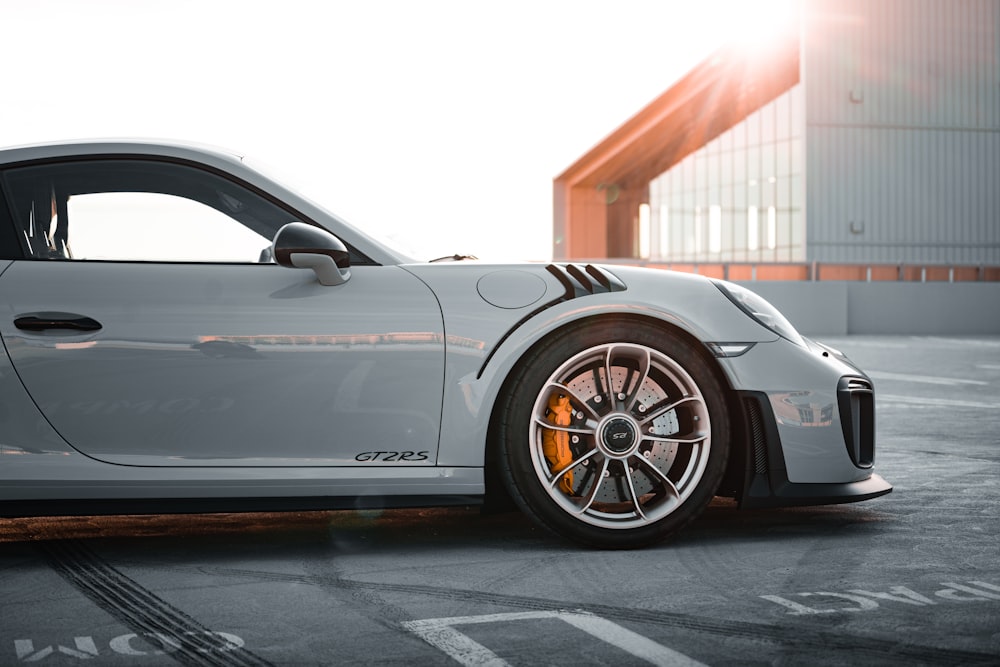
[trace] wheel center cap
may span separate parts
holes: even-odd
[[[637,436],[636,428],[631,420],[621,417],[617,417],[609,420],[605,423],[601,431],[601,438],[606,450],[613,454],[623,454],[632,449],[636,442]]]

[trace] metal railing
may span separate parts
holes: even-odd
[[[601,263],[631,265],[693,273],[733,281],[844,281],[867,282],[890,281],[915,282],[1000,282],[1000,266],[971,265],[910,264],[859,263],[855,264],[827,263],[671,263],[625,258],[587,260]]]

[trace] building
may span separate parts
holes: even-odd
[[[766,45],[729,44],[716,52],[554,179],[554,259],[610,258],[692,270],[735,279],[770,277],[786,279],[1000,280],[1000,146],[1000,0],[800,0],[786,30],[777,30]]]

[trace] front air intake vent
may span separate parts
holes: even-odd
[[[871,468],[874,462],[875,426],[874,392],[871,383],[864,379],[853,377],[845,377],[840,380],[837,393],[841,424],[847,450],[854,464],[860,468]]]
[[[566,298],[571,299],[588,295],[622,291],[626,290],[626,285],[610,272],[591,264],[582,266],[575,264],[551,264],[546,267],[548,271],[558,279],[566,289]]]

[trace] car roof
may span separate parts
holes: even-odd
[[[218,160],[228,164],[241,163],[243,155],[218,147],[195,143],[163,140],[127,139],[92,139],[30,144],[0,148],[0,165],[7,165],[20,162],[57,158],[104,155],[141,155],[180,158],[203,162],[207,160]]]

